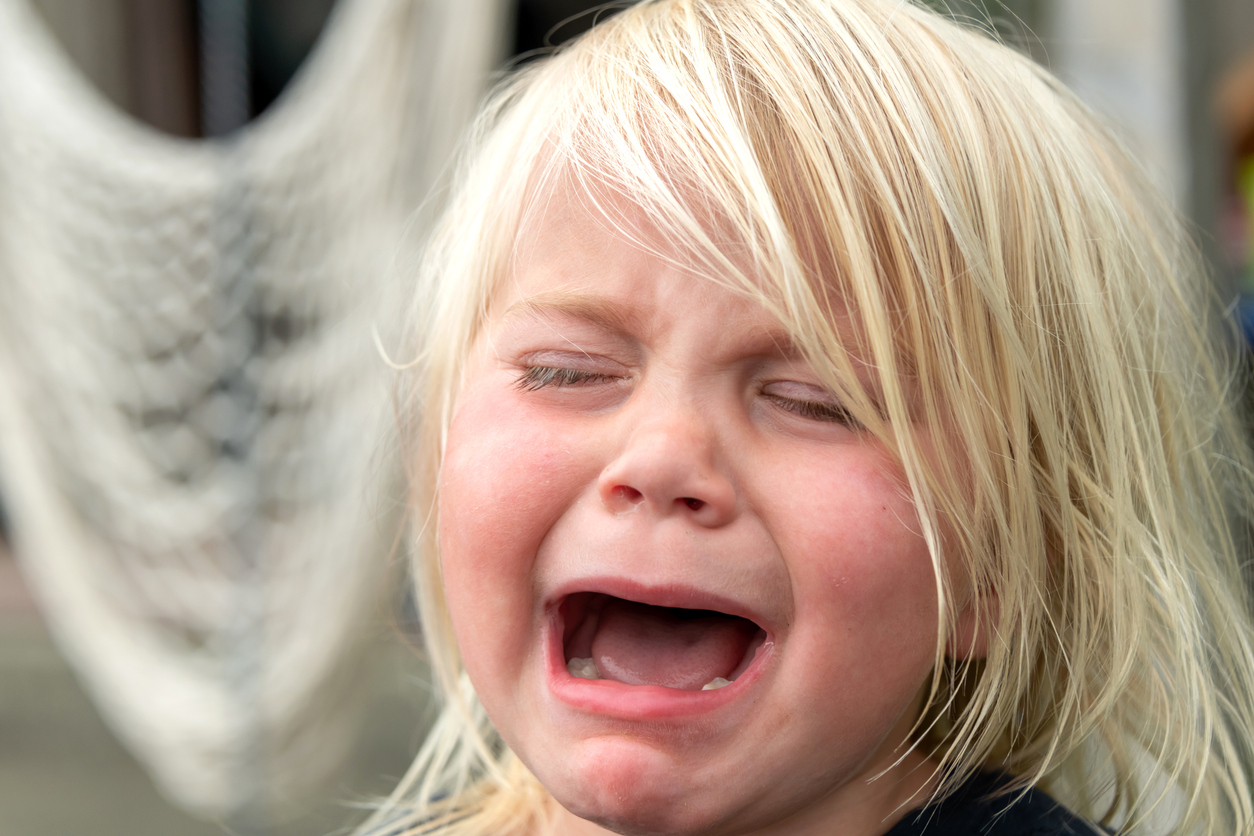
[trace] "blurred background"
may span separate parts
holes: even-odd
[[[584,31],[598,13],[582,0],[0,0],[0,833],[6,836],[342,833],[404,773],[431,718],[396,529],[404,495],[388,369],[377,349],[398,346],[404,272],[429,217],[420,210],[492,73]],[[1190,224],[1225,297],[1254,296],[1254,3],[1244,0],[934,0],[953,14],[982,22],[1061,76],[1122,133]]]

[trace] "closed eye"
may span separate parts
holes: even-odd
[[[535,391],[549,386],[566,387],[613,380],[613,376],[605,373],[578,369],[540,366],[528,366],[515,382],[517,388],[524,391]]]
[[[773,395],[766,395],[767,399],[782,409],[807,419],[842,424],[848,426],[855,426],[856,422],[848,411],[844,407],[837,404],[812,401],[791,399]]]
[[[832,394],[821,387],[806,383],[785,380],[767,383],[761,391],[763,397],[777,407],[785,411],[809,420],[843,425],[850,428],[855,428],[859,425],[850,413]]]

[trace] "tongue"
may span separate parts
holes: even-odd
[[[727,677],[740,663],[757,628],[749,620],[700,611],[680,610],[651,606],[613,598],[601,612],[597,631],[592,640],[592,656],[603,678],[633,685],[655,685],[686,690],[699,690],[716,677]]]

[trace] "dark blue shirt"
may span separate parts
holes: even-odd
[[[969,779],[952,795],[940,802],[909,813],[884,836],[1071,836],[1098,836],[1107,832],[1075,815],[1042,791],[1032,788],[1022,795],[1018,791],[997,794],[1008,780],[1004,775],[994,772],[980,772]]]

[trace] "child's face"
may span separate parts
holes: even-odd
[[[913,754],[878,781],[866,784],[901,754],[933,662],[938,618],[933,567],[899,470],[877,440],[854,430],[774,320],[757,304],[634,248],[560,194],[534,229],[475,346],[450,431],[442,472],[439,532],[447,599],[466,668],[490,716],[510,746],[568,811],[622,832],[809,832],[882,832],[895,807],[930,778]],[[570,658],[591,659],[601,679],[584,679],[567,672]],[[701,689],[717,677],[734,681],[722,688]],[[565,818],[572,831],[589,825]]]

